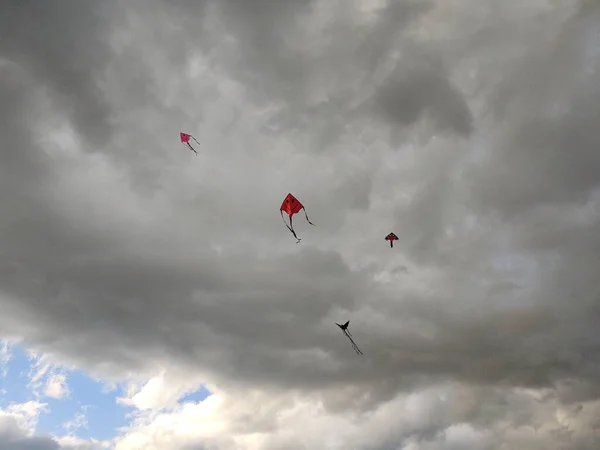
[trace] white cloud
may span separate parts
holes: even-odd
[[[12,358],[11,345],[8,341],[4,340],[0,340],[1,344],[0,349],[0,370],[2,377],[6,376],[8,370],[8,366],[11,359]]]
[[[67,375],[63,372],[67,369],[61,367],[53,362],[51,355],[43,354],[39,354],[35,352],[31,352],[29,358],[31,362],[29,373],[29,381],[28,386],[37,397],[45,396],[56,399],[63,399],[69,396],[70,392],[67,380]]]
[[[56,437],[55,440],[61,447],[61,449],[68,450],[93,450],[110,449],[112,444],[110,442],[104,441],[94,440],[96,439],[88,440],[84,439],[73,436],[64,436],[60,437]]]
[[[60,399],[64,398],[68,396],[70,392],[67,384],[67,380],[66,375],[62,374],[54,373],[48,377],[44,390],[44,394],[48,397],[56,399]]]
[[[189,402],[155,414],[140,414],[125,434],[116,440],[115,450],[149,449],[156,450],[167,448],[177,450],[196,445],[222,450],[309,449],[339,450],[350,448],[385,448],[402,443],[409,449],[471,449],[492,448],[494,442],[504,442],[512,448],[527,448],[533,450],[548,450],[569,444],[567,428],[576,431],[580,445],[591,444],[594,439],[594,425],[600,412],[600,401],[568,409],[554,398],[540,403],[541,391],[515,389],[505,399],[493,388],[474,388],[461,385],[446,384],[428,388],[415,394],[399,395],[372,411],[340,414],[334,410],[329,411],[315,398],[283,394],[275,396],[265,392],[223,393],[212,395],[200,403]],[[528,424],[543,423],[536,429]],[[519,423],[526,416],[526,422]]]
[[[132,406],[139,410],[152,410],[156,411],[167,407],[174,406],[181,397],[189,393],[197,391],[202,385],[202,380],[200,376],[191,376],[184,371],[174,369],[168,370],[163,368],[158,374],[144,381],[137,380],[129,382],[126,388],[125,396],[117,399],[118,403],[123,405]]]
[[[72,419],[63,423],[62,428],[66,430],[68,433],[73,434],[77,431],[81,429],[87,429],[89,425],[87,418],[87,411],[90,406],[88,405],[83,405],[80,412],[76,413]]]
[[[149,450],[175,446],[172,448],[188,443],[192,443],[199,439],[219,438],[227,433],[227,424],[218,416],[223,400],[217,395],[211,395],[201,403],[186,403],[178,406],[167,412],[145,416],[140,416],[133,427],[121,438],[117,440],[116,450],[126,450],[144,448]]]

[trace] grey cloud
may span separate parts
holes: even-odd
[[[428,114],[437,122],[440,129],[448,129],[462,135],[467,135],[471,131],[472,123],[470,110],[462,94],[450,82],[449,75],[439,60],[438,63],[425,53],[410,57],[416,59],[416,63],[407,62],[401,57],[395,70],[378,90],[376,97],[376,109],[386,116],[391,123],[404,126],[413,124],[419,120],[423,115]]]
[[[8,1],[4,6],[0,25],[3,35],[0,45],[0,55],[18,64],[42,85],[46,85],[56,94],[59,108],[68,114],[81,132],[89,139],[100,142],[106,140],[110,128],[107,120],[109,106],[105,103],[95,81],[108,57],[104,33],[107,2],[95,2],[93,6],[75,1],[63,0],[51,5],[27,1]]]
[[[338,14],[312,33],[306,27],[311,13],[315,13],[319,4],[310,1],[281,4],[271,2],[242,4],[237,2],[221,2],[214,20],[222,19],[225,30],[234,34],[240,46],[235,52],[223,52],[223,62],[232,76],[241,81],[252,95],[259,94],[258,101],[283,105],[282,115],[288,122],[289,131],[295,128],[314,137],[306,151],[321,152],[330,148],[343,130],[344,124],[359,128],[369,121],[368,112],[373,102],[368,100],[375,91],[405,28],[432,7],[432,3],[407,1],[390,1],[376,13],[375,24],[362,24],[356,18],[356,13],[333,2],[322,5],[338,6]],[[426,97],[414,92],[412,102],[396,94],[395,113],[401,103],[409,103],[402,108],[402,114],[415,115],[425,108],[440,120],[442,127],[464,128],[468,113],[455,91],[444,79],[444,75],[421,68],[418,73],[427,77],[429,86],[438,90],[434,96]],[[401,84],[404,91],[411,91],[411,82],[418,76],[409,76],[408,83]],[[450,111],[455,105],[460,109],[456,112]],[[276,121],[282,125],[280,116]]]
[[[13,66],[3,64],[0,68],[2,79],[0,86],[0,100],[3,107],[1,112],[0,129],[3,139],[0,155],[0,196],[5,214],[5,218],[1,223],[0,228],[3,236],[11,236],[14,231],[15,222],[21,217],[27,217],[30,213],[25,205],[29,203],[32,195],[33,185],[27,180],[43,180],[45,176],[45,161],[39,158],[35,153],[32,140],[28,134],[29,115],[33,109],[34,105],[27,96],[26,92],[28,87],[27,78],[22,72]]]
[[[27,273],[18,269],[8,273],[3,283],[4,293],[31,299],[29,305],[17,308],[30,320],[37,322],[39,318],[57,328],[70,327],[69,335],[55,335],[43,326],[35,332],[36,338],[48,345],[56,345],[71,353],[85,352],[95,341],[103,345],[94,352],[96,362],[121,360],[141,366],[150,354],[161,358],[173,353],[185,361],[199,358],[208,361],[237,377],[242,373],[247,380],[258,376],[257,382],[264,382],[264,371],[267,366],[281,367],[281,362],[288,360],[290,376],[302,383],[310,380],[295,363],[292,351],[319,345],[332,333],[311,333],[310,329],[334,307],[350,308],[359,300],[360,284],[335,255],[309,251],[299,259],[289,257],[275,262],[266,261],[258,265],[250,259],[215,266],[215,260],[173,261],[168,264],[140,260],[141,253],[133,260],[123,252],[120,256],[121,262],[96,260],[90,248],[84,262],[45,265],[26,262]],[[144,353],[134,356],[128,348],[118,345],[126,329],[127,338],[143,343]],[[56,248],[52,255],[59,261],[69,260],[69,253]],[[249,342],[254,349],[252,358],[243,357]],[[320,378],[334,380],[322,368]],[[275,268],[284,265],[286,272],[276,273]],[[333,347],[340,351],[341,344]]]
[[[501,135],[494,144],[488,163],[495,171],[476,174],[487,179],[475,196],[484,208],[498,211],[510,217],[540,205],[560,203],[584,203],[594,188],[600,184],[598,149],[600,135],[597,130],[598,112],[598,61],[590,55],[589,44],[598,34],[596,24],[600,10],[589,5],[583,14],[577,15],[567,22],[554,40],[531,49],[528,58],[500,87],[495,104]]]
[[[61,448],[54,439],[50,437],[40,436],[29,436],[19,426],[16,420],[10,416],[0,418],[0,450],[58,450]]]
[[[61,448],[52,438],[31,437],[26,438],[11,440],[0,444],[0,449],[3,450],[58,450]]]
[[[391,2],[371,19],[342,2],[174,2],[128,3],[115,15],[114,3],[101,3],[102,20],[88,7],[74,5],[64,35],[47,44],[39,36],[25,42],[23,26],[2,27],[13,36],[1,50],[13,63],[2,65],[2,184],[0,226],[1,335],[21,335],[26,342],[92,371],[117,377],[159,365],[176,365],[242,391],[248,386],[276,393],[295,391],[319,400],[330,414],[375,414],[404,392],[420,393],[435,384],[453,382],[466,386],[452,399],[455,408],[431,398],[441,411],[429,422],[423,417],[388,434],[400,409],[388,410],[388,418],[355,435],[357,448],[383,448],[419,442],[420,448],[493,448],[503,441],[521,448],[548,448],[550,430],[559,426],[544,413],[560,406],[586,405],[574,420],[583,420],[589,403],[598,398],[598,319],[600,293],[596,285],[598,208],[596,106],[598,56],[583,57],[584,40],[595,37],[595,7],[556,30],[557,18],[542,25],[556,40],[525,45],[531,36],[518,25],[530,20],[522,2],[507,2],[495,21],[491,3],[464,0],[451,3]],[[54,119],[68,118],[92,142],[80,154],[34,138],[37,126],[49,124],[47,100]],[[297,246],[279,219],[278,207],[287,191],[298,195],[317,227],[308,227],[301,215],[294,218],[302,241]],[[358,359],[333,322],[350,319],[353,334],[365,355]],[[249,424],[273,432],[272,448],[293,448],[298,442],[276,433],[277,421]],[[442,14],[448,36],[416,39],[413,29],[433,25]],[[176,140],[181,129],[201,139],[200,156],[190,155]],[[515,391],[524,388],[559,392],[540,405]],[[467,444],[451,433],[463,421],[480,433]],[[585,431],[572,432],[572,448],[591,448]],[[52,86],[60,95],[44,100],[32,86]],[[538,421],[546,424],[538,437],[518,430]],[[401,238],[391,251],[382,238],[391,230]],[[40,21],[19,6],[13,17]],[[527,7],[552,15],[540,1]],[[472,75],[481,91],[466,88]],[[401,263],[411,266],[407,273],[394,271]],[[63,50],[73,40],[72,59]],[[192,75],[194,56],[201,75]],[[49,17],[66,17],[56,8]],[[515,429],[500,431],[507,421]]]
[[[246,85],[251,85],[263,90],[274,100],[281,96],[296,95],[290,98],[291,101],[300,100],[301,91],[296,89],[305,83],[307,59],[287,48],[286,39],[300,28],[300,16],[309,12],[309,8],[315,3],[311,0],[302,0],[298,2],[277,2],[266,0],[256,2],[230,1],[214,3],[217,18],[223,20],[225,29],[233,33],[239,45],[236,55],[236,62],[232,69],[245,68],[236,76]],[[296,90],[291,92],[292,86]]]

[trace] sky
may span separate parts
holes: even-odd
[[[600,288],[597,281],[600,249],[600,8],[598,1],[510,0],[117,0],[36,2],[5,0],[0,25],[0,450],[235,450],[385,450],[600,449]],[[289,192],[303,203],[314,227],[299,213],[294,219],[299,244],[280,221],[279,206]],[[198,157],[178,141],[181,130],[198,138]],[[335,324],[350,321],[349,331],[364,354],[359,356]],[[383,237],[392,231],[399,237],[392,250]]]

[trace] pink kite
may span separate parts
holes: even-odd
[[[181,132],[180,133],[180,137],[182,144],[186,145],[188,148],[196,154],[196,156],[198,155],[197,151],[192,147],[189,141],[192,139],[199,145],[201,145],[199,143],[192,135]]]

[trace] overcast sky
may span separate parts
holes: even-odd
[[[255,450],[346,449],[367,450],[598,449],[600,443],[600,293],[600,5],[594,1],[512,0],[113,0],[3,1],[0,23],[0,336],[110,383],[131,383],[129,400],[137,409],[130,424],[107,445],[118,450]],[[289,191],[304,203],[314,227],[301,214],[294,216],[299,245],[280,220],[279,206]],[[9,449],[58,449],[59,441],[30,435]],[[178,397],[203,385],[212,393],[206,400],[177,407]],[[346,322],[364,355],[357,355],[334,322]],[[180,130],[196,136],[197,157],[179,142]],[[392,231],[399,237],[392,250],[383,238]],[[16,432],[0,425],[0,435]]]

